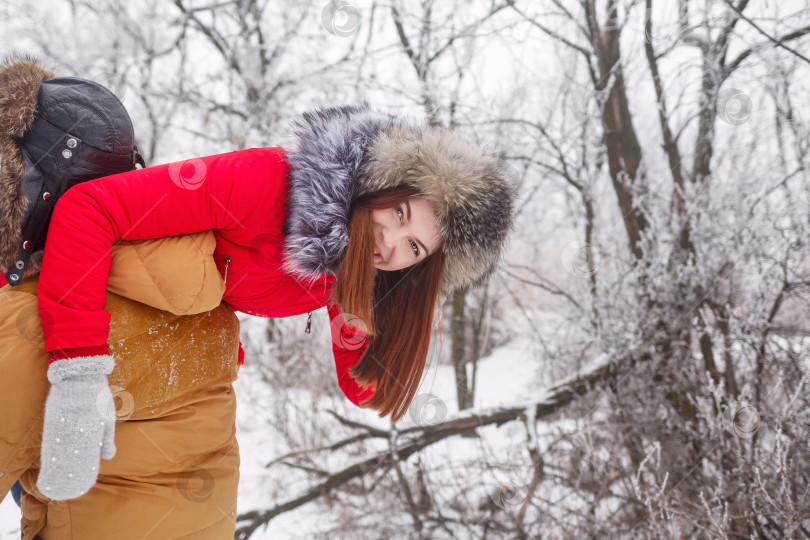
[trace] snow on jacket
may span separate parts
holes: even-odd
[[[223,300],[235,311],[263,317],[288,317],[328,307],[333,350],[340,388],[355,405],[374,394],[373,388],[362,389],[347,373],[365,351],[365,345],[344,330],[340,308],[328,301],[336,277],[329,271],[302,281],[284,265],[283,254],[290,168],[283,148],[256,148],[139,169],[78,184],[66,192],[56,204],[47,237],[38,290],[39,308],[43,329],[45,350],[51,353],[51,361],[89,354],[107,354],[110,315],[105,309],[105,291],[111,265],[111,251],[115,242],[159,238],[212,230],[216,241],[213,258],[225,284]]]
[[[37,489],[45,404],[50,385],[47,378],[48,356],[44,350],[37,306],[38,275],[28,276],[15,286],[5,286],[0,293],[0,351],[14,351],[0,358],[0,438],[0,501],[18,480],[23,485],[21,531],[22,539],[157,538],[212,540],[234,537],[239,475],[239,451],[234,428],[236,406],[232,384],[238,373],[239,319],[223,299],[224,283],[212,257],[215,246],[213,231],[114,245],[105,306],[112,316],[108,344],[117,364],[107,379],[117,402],[115,434],[117,449],[114,459],[101,461],[97,483],[84,495],[67,503],[51,500]]]

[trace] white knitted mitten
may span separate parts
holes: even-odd
[[[84,494],[95,484],[101,459],[111,459],[116,451],[114,441],[115,419],[115,408],[112,394],[109,388],[107,376],[114,369],[114,359],[108,355],[67,358],[50,363],[47,375],[51,385],[45,406],[43,434],[41,450],[41,468],[37,483],[38,489],[46,496],[54,500],[69,500]]]

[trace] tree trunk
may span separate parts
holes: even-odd
[[[463,410],[472,406],[473,398],[466,369],[467,359],[466,326],[465,314],[466,300],[466,290],[456,290],[453,295],[451,325],[452,347],[451,357],[455,372],[458,408]]]

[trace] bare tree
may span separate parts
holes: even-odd
[[[529,3],[510,3],[535,29],[585,65],[571,76],[591,85],[602,132],[601,144],[593,150],[604,153],[630,259],[622,263],[633,278],[632,287],[615,280],[610,288],[591,288],[594,320],[590,326],[602,331],[596,342],[600,350],[623,350],[615,360],[621,376],[608,381],[608,390],[588,411],[589,415],[606,403],[616,413],[609,423],[595,425],[621,435],[614,441],[600,443],[613,457],[629,459],[609,481],[600,483],[592,508],[615,496],[628,502],[606,519],[595,514],[570,532],[598,536],[608,522],[632,537],[657,536],[677,518],[681,532],[729,537],[792,537],[805,530],[808,471],[806,460],[793,461],[790,476],[795,498],[772,499],[759,495],[741,496],[747,484],[775,485],[787,481],[784,470],[761,461],[784,430],[785,416],[774,413],[786,404],[769,390],[775,383],[790,388],[791,395],[805,384],[807,369],[790,361],[792,377],[786,378],[780,365],[787,359],[774,348],[768,334],[787,296],[806,303],[807,267],[798,263],[807,257],[801,206],[789,184],[807,164],[807,126],[793,115],[788,122],[777,107],[776,133],[797,143],[798,152],[767,148],[759,163],[782,162],[786,167],[771,189],[755,188],[756,195],[749,196],[727,177],[741,171],[716,157],[718,147],[739,157],[741,152],[720,137],[727,123],[733,131],[751,116],[753,84],[747,92],[725,87],[757,52],[781,67],[781,76],[771,82],[788,95],[792,74],[806,69],[806,57],[788,45],[810,32],[806,24],[790,30],[778,17],[769,33],[744,14],[749,2],[679,3],[675,30],[664,40],[658,33],[652,0],[628,4],[581,0],[577,6],[551,0],[542,16],[528,12]],[[632,87],[625,74],[631,63],[622,47],[631,42],[632,23],[642,28],[644,56],[653,91],[659,139],[638,132],[640,81]],[[539,133],[559,164],[552,172],[572,186],[577,154],[566,149],[567,134],[555,135],[540,121],[519,121]],[[679,100],[673,105],[669,92],[684,92],[675,53],[696,49],[700,72],[696,104]],[[734,353],[735,348],[752,339],[736,333],[747,309],[764,309],[752,354]],[[777,189],[786,224],[779,226],[773,212],[761,208]],[[768,294],[748,293],[734,282],[763,277]],[[724,228],[737,209],[748,211],[731,236]],[[592,282],[614,279],[602,265],[589,275]],[[773,431],[762,435],[755,428],[770,411]],[[629,342],[616,331],[630,324],[640,339]],[[741,30],[746,23],[759,34],[759,44]],[[790,423],[805,409],[794,400]],[[549,26],[550,13],[568,24]],[[604,319],[609,314],[622,319],[621,327]],[[584,198],[582,207],[586,217],[594,214]],[[655,194],[669,187],[669,201]],[[598,168],[586,185],[598,184]],[[748,242],[751,227],[757,227],[753,242]],[[615,298],[626,294],[636,305]],[[771,298],[766,306],[756,307],[765,297]],[[724,346],[715,345],[718,334]]]

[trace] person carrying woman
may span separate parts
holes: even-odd
[[[20,526],[22,539],[149,538],[217,539],[234,537],[240,458],[235,433],[236,402],[232,384],[243,361],[237,317],[221,297],[226,287],[212,256],[216,243],[213,231],[141,241],[115,243],[104,305],[111,316],[109,342],[116,364],[103,390],[116,396],[116,403],[99,400],[97,405],[115,419],[116,456],[100,463],[97,481],[88,493],[68,502],[48,498],[37,489],[45,403],[51,389],[37,301],[38,276],[53,205],[65,190],[79,182],[132,169],[139,161],[132,124],[122,103],[109,90],[94,82],[73,77],[57,77],[29,55],[14,54],[0,62],[0,312],[0,501],[10,492],[23,511]],[[76,392],[77,386],[61,384],[58,391]]]
[[[110,314],[105,308],[105,293],[111,265],[111,250],[117,243],[212,231],[216,241],[213,256],[224,283],[223,301],[235,311],[263,317],[288,317],[326,307],[333,322],[333,349],[338,367],[349,368],[338,383],[351,402],[397,420],[403,416],[415,394],[424,369],[435,312],[441,300],[458,288],[480,285],[495,271],[514,221],[514,188],[508,183],[504,160],[445,127],[421,125],[362,105],[328,107],[305,113],[294,124],[296,148],[253,148],[143,168],[73,185],[56,203],[48,231],[37,292],[45,349],[50,356],[47,376],[52,385],[45,406],[38,488],[46,496],[62,501],[81,496],[95,484],[100,460],[115,456],[114,419],[97,402],[110,399],[107,377],[117,362],[109,347]]]

